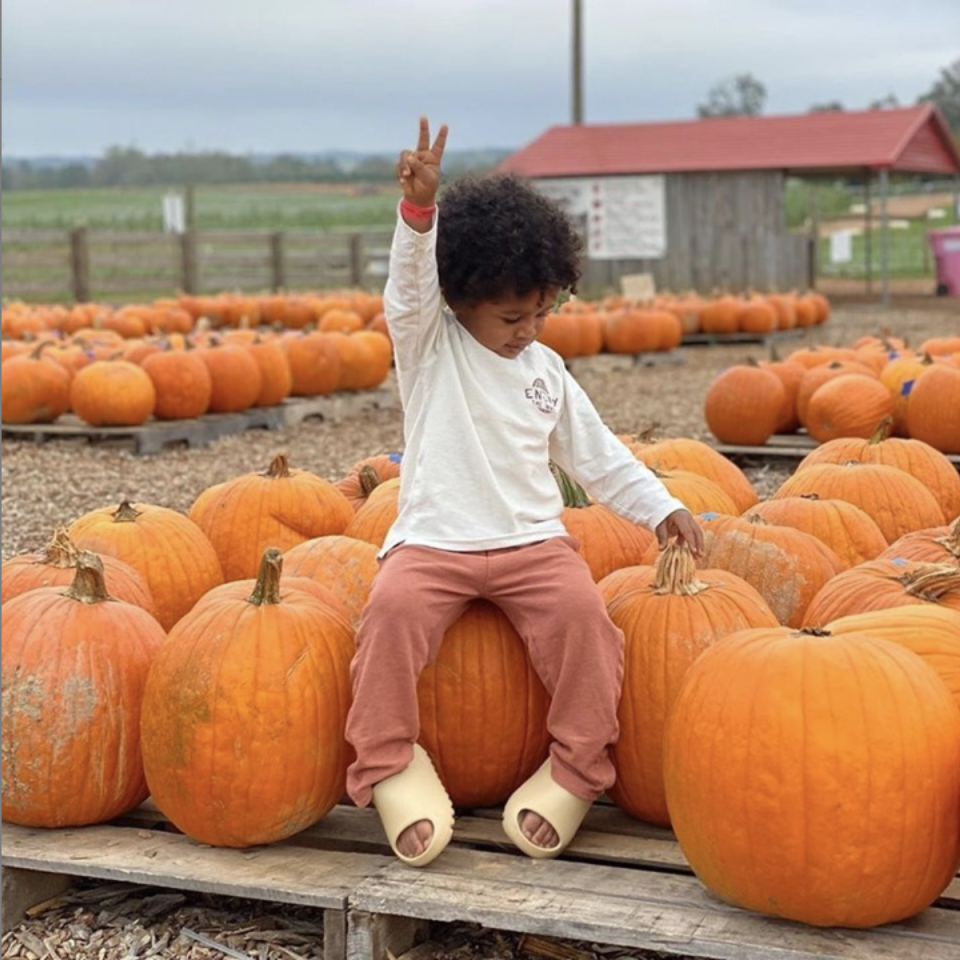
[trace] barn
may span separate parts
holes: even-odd
[[[891,176],[904,173],[955,177],[960,171],[960,151],[945,119],[932,103],[918,107],[861,111],[816,112],[800,115],[715,118],[676,122],[556,125],[503,161],[497,170],[525,175],[579,219],[587,241],[588,263],[583,283],[593,289],[616,288],[624,274],[649,273],[658,289],[710,291],[718,289],[772,291],[814,286],[812,234],[788,232],[785,222],[785,189],[788,178],[857,178],[875,190],[880,202],[879,272],[884,300],[888,295],[885,257],[886,205]]]

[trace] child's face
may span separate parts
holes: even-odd
[[[523,297],[511,296],[496,300],[467,305],[450,305],[458,320],[480,344],[505,358],[514,359],[539,336],[547,316],[552,312],[559,292],[559,287],[551,286],[541,291],[535,291]]]

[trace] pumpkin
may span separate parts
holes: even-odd
[[[679,469],[699,474],[711,480],[724,490],[734,502],[738,515],[758,502],[758,494],[741,468],[703,441],[688,437],[652,439],[652,429],[623,439],[636,457],[653,469]]]
[[[760,517],[772,524],[792,527],[814,536],[828,546],[847,568],[879,556],[887,547],[887,542],[880,529],[872,518],[858,507],[846,501],[837,499],[821,499],[816,493],[765,500],[742,514],[744,519]]]
[[[198,349],[197,354],[206,365],[210,374],[212,386],[209,407],[210,413],[234,413],[247,410],[256,403],[262,389],[262,377],[259,365],[250,350],[245,346],[212,340],[209,345]]]
[[[214,548],[202,530],[185,515],[168,507],[124,501],[117,507],[105,507],[86,512],[67,527],[69,536],[78,547],[113,556],[129,564],[143,577],[153,598],[160,624],[168,631],[207,590],[223,582],[223,572]]]
[[[308,590],[292,585],[281,591],[282,561],[278,550],[267,550],[257,579],[230,583],[207,593],[170,633],[150,671],[144,693],[141,728],[144,767],[153,800],[174,825],[195,840],[217,846],[242,847],[273,842],[290,836],[322,818],[343,795],[350,753],[343,734],[350,697],[349,668],[354,649],[354,632],[343,616]]]
[[[774,432],[779,422],[785,397],[784,387],[777,376],[761,367],[739,364],[728,368],[716,376],[707,389],[704,405],[706,423],[711,432],[721,443],[741,445],[763,445]]]
[[[844,568],[843,564],[831,549],[815,537],[795,528],[768,523],[759,515],[748,519],[729,516],[707,514],[700,517],[704,533],[704,555],[698,562],[699,567],[726,570],[744,579],[763,596],[781,624],[800,627],[808,606],[819,589]]]
[[[740,631],[711,646],[691,665],[667,719],[664,747],[666,795],[674,833],[697,877],[720,899],[750,910],[816,926],[864,928],[906,919],[930,905],[952,881],[960,855],[960,763],[960,714],[944,682],[916,654],[863,632],[827,637],[807,631],[765,627]]]
[[[80,552],[70,538],[66,527],[60,526],[54,532],[52,539],[39,553],[21,554],[4,561],[0,570],[3,603],[29,590],[40,587],[69,586],[74,580]],[[144,578],[130,565],[107,554],[100,556],[106,588],[111,596],[143,608],[154,617],[158,614],[151,594]]]
[[[831,621],[825,628],[834,636],[864,632],[877,639],[894,642],[919,655],[943,680],[960,708],[960,611],[928,604],[903,606],[847,615]]]
[[[905,419],[907,432],[911,438],[922,440],[945,454],[960,454],[960,369],[947,363],[934,363],[915,380],[908,399]]]
[[[960,610],[960,568],[951,564],[928,564],[896,559],[878,559],[860,564],[839,574],[821,587],[809,604],[803,622],[805,626],[820,626],[845,615],[913,604],[930,604]]]
[[[356,511],[343,532],[346,536],[356,538],[370,543],[378,547],[382,546],[391,527],[397,517],[400,488],[400,476],[384,480],[371,491],[363,505]]]
[[[341,369],[341,355],[332,337],[328,334],[317,331],[311,331],[284,337],[281,341],[286,353],[292,376],[291,395],[309,397],[328,394],[339,388]]]
[[[141,365],[153,383],[156,396],[154,414],[158,420],[187,419],[204,415],[209,410],[212,393],[212,381],[209,369],[195,350],[167,349],[151,354],[142,360]]]
[[[139,366],[129,361],[119,360],[97,360],[78,370],[71,381],[70,392],[70,407],[81,420],[93,426],[136,426],[145,423],[155,410],[156,392],[150,376]]]
[[[798,469],[781,484],[773,494],[774,499],[815,493],[823,499],[840,499],[852,503],[872,517],[889,544],[910,531],[941,525],[945,522],[942,510],[934,496],[914,477],[902,470],[885,464],[848,461],[841,464],[821,463]]]
[[[156,620],[142,608],[110,596],[105,589],[101,559],[89,551],[78,554],[70,587],[40,587],[17,596],[2,606],[2,820],[32,827],[76,826],[103,822],[133,809],[148,796],[138,737],[143,691],[151,663],[166,637]]]
[[[342,533],[354,514],[345,496],[329,481],[309,471],[291,468],[286,455],[280,454],[273,459],[265,471],[248,473],[205,489],[190,506],[188,516],[206,535],[218,556],[226,581],[255,577],[265,549],[275,546],[282,552],[313,537]]]
[[[397,452],[366,457],[354,464],[347,474],[335,482],[335,486],[345,495],[355,511],[365,503],[372,490],[383,481],[400,475],[402,455]]]
[[[836,377],[821,385],[811,396],[806,411],[806,428],[811,437],[821,443],[841,437],[870,437],[881,419],[892,414],[894,401],[887,388],[873,376],[853,373]]]
[[[582,487],[554,463],[551,468],[559,486],[564,506],[561,513],[561,520],[568,533],[579,541],[578,552],[587,564],[595,583],[618,568],[642,562],[644,555],[657,541],[654,532],[615,513],[603,504],[592,502]]]
[[[807,370],[801,379],[797,389],[796,400],[797,417],[802,425],[807,426],[807,413],[809,404],[815,392],[832,379],[856,373],[876,379],[875,375],[871,369],[865,365],[849,359],[834,359],[827,363],[817,365]]]
[[[50,341],[42,341],[29,353],[22,353],[4,361],[0,387],[2,391],[2,403],[0,417],[3,423],[11,424],[52,423],[70,408],[71,375],[64,366],[44,355],[50,347]]]
[[[885,417],[878,421],[876,428],[866,440],[854,437],[833,439],[823,443],[805,456],[797,466],[797,471],[816,464],[829,463],[841,464],[852,460],[867,463],[878,463],[896,467],[910,474],[929,490],[940,505],[946,519],[960,515],[960,475],[946,455],[923,441],[892,436],[893,418]]]
[[[776,626],[778,620],[761,595],[743,579],[724,570],[698,570],[687,546],[672,544],[661,553],[655,567],[637,566],[626,568],[599,583],[611,619],[624,633],[625,642],[623,690],[618,710],[620,735],[611,752],[618,779],[607,793],[623,811],[639,819],[665,826],[670,824],[663,784],[663,731],[667,713],[688,667],[707,647],[728,634],[747,627]]]
[[[547,755],[550,740],[546,725],[550,699],[531,665],[522,641],[506,615],[490,602],[481,600],[473,601],[444,634],[436,661],[422,671],[417,688],[420,723],[419,741],[430,755],[455,808],[488,806],[501,803],[541,765]]]
[[[355,627],[359,625],[360,617],[379,569],[378,552],[374,545],[365,541],[343,535],[326,535],[308,540],[289,549],[283,555],[284,568],[289,576],[308,577],[330,589],[342,603],[351,622]]]
[[[919,562],[960,565],[960,515],[951,526],[938,527],[916,531],[904,535],[879,554],[880,559],[895,559],[899,558]]]

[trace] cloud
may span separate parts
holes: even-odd
[[[410,140],[421,112],[451,125],[451,147],[519,147],[553,124],[569,122],[571,98],[571,0],[198,0],[146,4],[130,0],[4,0],[3,150],[5,154],[99,154],[111,145],[135,145],[147,151],[220,148],[231,152],[341,149],[392,152]],[[908,6],[888,0],[872,2],[716,0],[582,0],[585,118],[590,123],[690,118],[716,81],[749,71],[767,86],[766,113],[801,112],[817,101],[838,100],[853,109],[891,93],[911,104],[957,56],[960,10],[956,0],[920,0]]]

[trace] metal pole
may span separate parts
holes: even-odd
[[[872,228],[873,224],[872,215],[872,206],[870,188],[871,172],[867,170],[864,186],[865,220],[864,237],[865,272],[866,286],[866,293],[871,295],[873,286],[872,281],[873,272],[872,253]]]
[[[572,112],[571,121],[573,125],[580,125],[583,121],[583,87],[582,64],[582,7],[581,0],[572,0],[572,11],[573,15],[572,32]]]
[[[885,307],[890,307],[889,262],[889,233],[888,210],[889,177],[887,169],[882,169],[879,174],[880,192],[880,218],[881,222],[880,243],[881,297],[881,304]]]

